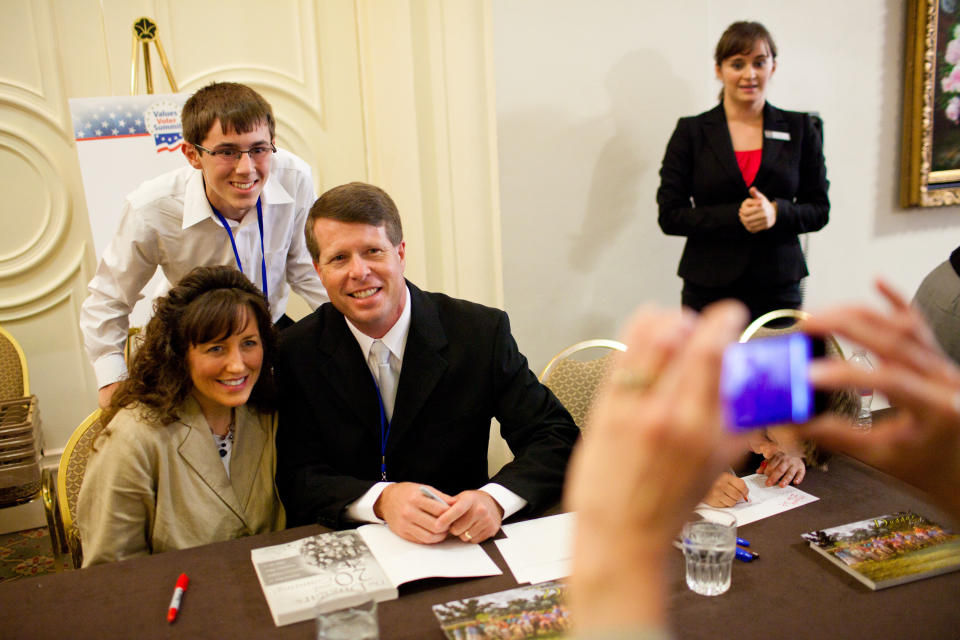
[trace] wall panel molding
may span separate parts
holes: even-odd
[[[83,277],[88,245],[84,243],[75,249],[73,254],[59,272],[45,272],[42,284],[39,288],[27,288],[28,293],[16,295],[5,294],[0,300],[0,321],[13,319],[20,320],[41,313],[49,308],[54,302],[50,302],[51,298],[57,296],[59,291],[79,280],[84,287],[90,279]],[[82,298],[77,305],[82,303]]]
[[[47,188],[41,195],[44,205],[40,212],[20,212],[38,223],[27,242],[13,250],[0,255],[0,279],[8,278],[34,268],[41,262],[49,258],[51,253],[60,247],[70,221],[68,205],[69,195],[55,168],[55,161],[50,152],[44,151],[43,144],[29,133],[16,131],[12,128],[0,131],[0,149],[5,149],[20,159],[37,174],[39,184]]]
[[[373,0],[357,0],[358,38],[369,178],[392,195],[400,210],[407,240],[407,274],[412,280],[428,288],[494,305],[502,304],[496,164],[491,50],[488,11],[483,1],[445,3],[438,0],[414,0],[380,3]]]
[[[4,71],[0,77],[0,102],[16,105],[25,111],[46,118],[58,130],[69,130],[68,118],[58,80],[58,49],[55,41],[51,41],[51,35],[55,30],[51,0],[5,0],[4,13],[8,11],[14,14],[3,18],[10,23],[0,47],[0,56],[5,60]],[[22,68],[16,70],[15,65],[23,65],[28,62],[34,63],[29,71]],[[22,77],[16,77],[17,70],[25,73]],[[5,51],[5,47],[10,47],[16,51]]]
[[[31,389],[38,397],[42,413],[45,450],[63,447],[77,424],[96,407],[96,387],[85,375],[87,364],[79,331],[77,312],[86,292],[75,280],[67,283],[44,303],[31,309],[31,313],[15,318],[5,318],[0,320],[22,345],[32,345],[27,357]]]
[[[264,6],[257,7],[260,21],[244,19],[244,29],[227,17],[225,31],[234,34],[225,39],[235,45],[235,50],[223,49],[224,40],[206,36],[206,40],[220,40],[215,47],[194,36],[208,10],[219,14],[221,6],[210,2],[199,4],[191,0],[170,1],[159,3],[155,16],[160,27],[169,33],[170,46],[176,53],[170,56],[180,86],[200,87],[207,83],[208,78],[239,68],[247,72],[259,72],[268,76],[275,82],[284,80],[309,102],[318,103],[320,95],[317,67],[317,51],[324,49],[315,30],[317,23],[315,17],[317,6],[328,3],[301,0],[273,3],[273,14],[264,14]],[[193,63],[195,54],[204,51],[213,62],[196,69]],[[241,3],[234,3],[237,15],[248,13],[250,8]],[[278,52],[284,53],[276,58],[278,64],[268,64],[263,60]],[[289,22],[274,24],[276,18],[282,18],[290,16]],[[263,55],[251,55],[249,51],[263,51]],[[283,45],[277,48],[272,44],[280,41]],[[231,56],[240,62],[230,64]],[[279,64],[289,60],[293,65]],[[266,47],[258,46],[262,41]]]

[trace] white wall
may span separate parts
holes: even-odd
[[[785,109],[819,111],[825,123],[825,148],[832,206],[830,225],[810,237],[806,305],[809,310],[842,300],[873,300],[872,279],[881,274],[911,296],[923,277],[960,243],[960,209],[904,210],[898,207],[905,3],[897,0],[812,0],[804,2],[697,0],[594,0],[493,0],[493,11],[505,301],[518,342],[537,371],[557,350],[580,339],[613,336],[631,309],[645,300],[677,306],[682,281],[675,275],[684,240],[664,236],[657,225],[655,197],[663,151],[677,118],[714,107],[720,86],[714,77],[712,56],[715,43],[728,24],[739,19],[760,20],[771,30],[779,49],[778,66],[768,99]]]

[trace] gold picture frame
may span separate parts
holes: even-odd
[[[907,27],[900,200],[903,207],[930,207],[960,204],[960,0],[907,0]]]

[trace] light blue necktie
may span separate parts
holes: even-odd
[[[377,368],[379,388],[382,401],[384,405],[384,411],[388,421],[392,420],[392,415],[394,407],[397,387],[397,383],[396,378],[390,365],[390,351],[383,342],[379,340],[375,340],[371,347],[371,356]]]

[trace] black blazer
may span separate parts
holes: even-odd
[[[386,453],[387,478],[391,481],[421,481],[452,495],[468,489],[478,489],[488,481],[487,452],[491,417],[496,417],[515,458],[491,479],[528,501],[524,514],[551,507],[559,499],[568,457],[579,432],[570,415],[529,369],[511,334],[506,312],[435,293],[426,293],[407,282],[411,295],[411,324],[404,355]],[[361,496],[380,479],[380,412],[375,383],[356,340],[349,330],[342,314],[328,302],[283,333],[277,370],[281,397],[278,436],[278,485],[290,526],[316,522],[333,529],[350,525],[343,518],[345,507]]]
[[[688,237],[677,272],[682,278],[700,286],[720,287],[728,285],[742,277],[761,285],[780,285],[798,281],[808,273],[796,234],[820,230],[827,224],[829,209],[828,191],[821,136],[810,114],[780,110],[766,103],[764,109],[762,162],[753,184],[771,201],[777,200],[778,211],[775,226],[754,235],[747,231],[738,218],[739,206],[749,194],[736,160],[722,104],[698,116],[681,118],[667,146],[661,170],[661,183],[657,193],[660,227],[667,234]]]

